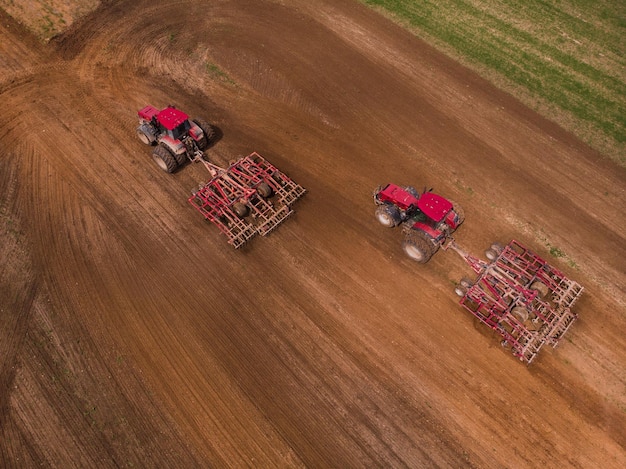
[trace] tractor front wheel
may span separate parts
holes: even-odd
[[[424,232],[412,230],[413,231],[408,232],[402,246],[406,254],[415,261],[423,264],[427,262],[437,250],[430,239]]]
[[[160,144],[153,150],[153,158],[159,167],[164,171],[168,173],[173,173],[178,166],[178,164],[174,156],[169,149],[161,144]]]
[[[396,226],[400,223],[401,219],[399,210],[396,206],[388,204],[378,206],[376,210],[375,215],[378,220],[383,226],[391,228]]]
[[[151,133],[150,129],[151,128],[144,124],[136,128],[136,133],[141,142],[147,145],[153,145],[155,141],[155,137],[153,133]]]

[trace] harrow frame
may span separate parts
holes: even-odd
[[[227,168],[222,168],[198,157],[194,160],[203,163],[212,175],[211,180],[199,187],[188,200],[205,218],[215,224],[228,239],[229,243],[237,250],[257,234],[264,236],[269,233],[292,214],[291,205],[306,193],[306,190],[257,153],[254,152],[230,164]],[[249,210],[249,214],[244,217],[239,216],[235,210],[235,204],[244,204]],[[263,197],[258,189],[263,182],[271,188],[272,193],[271,197]]]
[[[467,279],[462,279],[456,291],[461,297],[460,304],[483,323],[503,337],[502,345],[511,347],[512,353],[522,361],[530,364],[535,358],[542,346],[546,343],[556,347],[559,341],[579,316],[570,310],[582,293],[584,288],[517,241],[513,240],[503,247],[495,243],[491,248],[493,261],[487,262],[470,255],[451,240],[443,249],[451,248],[461,255],[478,275],[473,282]]]

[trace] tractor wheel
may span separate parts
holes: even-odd
[[[249,207],[245,204],[241,202],[234,202],[232,206],[233,210],[238,217],[240,218],[244,218],[248,215],[249,211]]]
[[[265,182],[261,182],[257,187],[257,193],[262,197],[266,199],[271,197],[273,194],[273,190],[270,185]]]
[[[199,141],[198,145],[203,152],[215,139],[216,133],[214,127],[202,119],[198,118],[192,120],[193,122],[200,127],[204,134],[204,138]]]
[[[181,152],[183,153],[175,153],[173,154],[175,159],[176,159],[178,165],[181,166],[186,163],[187,159],[187,155],[186,152]]]
[[[450,201],[452,204],[454,212],[456,213],[459,220],[457,227],[463,223],[465,219],[465,216],[464,209],[454,201]]]
[[[384,226],[390,228],[397,226],[400,222],[401,218],[399,210],[396,206],[389,204],[379,205],[376,210],[375,215],[379,222]]]
[[[153,145],[155,141],[154,135],[150,132],[150,128],[144,124],[137,127],[136,133],[141,142],[147,145]]]
[[[545,285],[542,281],[536,280],[538,281],[533,282],[530,287],[531,290],[537,291],[539,299],[540,298],[541,299],[547,296],[549,292],[549,289],[547,285]]]
[[[403,242],[402,246],[406,254],[415,261],[422,264],[428,262],[437,249],[425,233],[421,231],[411,230],[407,234]]]
[[[160,168],[167,173],[171,173],[175,171],[178,166],[177,160],[175,158],[168,148],[160,144],[153,150],[153,158]]]

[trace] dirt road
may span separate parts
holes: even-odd
[[[47,45],[40,44],[6,15],[0,15],[0,232],[0,357],[0,465],[12,467],[300,467],[626,467],[626,296],[626,172],[573,137],[375,13],[350,0],[297,0],[111,1]],[[440,252],[425,266],[412,263],[400,250],[401,233],[380,227],[373,217],[372,190],[386,181],[431,188],[463,205],[467,220],[455,237],[464,247],[479,255],[493,240],[519,239],[587,288],[576,308],[581,316],[557,349],[545,348],[529,368],[499,346],[499,339],[458,306],[453,283],[470,271],[453,252]],[[159,170],[134,134],[138,108],[171,104],[217,125],[223,135],[207,155],[219,165],[256,150],[310,191],[295,207],[296,214],[275,232],[237,251],[186,202],[191,189],[208,177],[204,167],[190,164],[171,176]]]

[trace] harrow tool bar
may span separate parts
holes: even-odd
[[[479,276],[474,282],[462,286],[459,294],[462,294],[461,305],[480,320],[503,337],[503,345],[510,345],[513,354],[523,361],[531,363],[543,345],[547,343],[555,347],[578,316],[570,310],[583,291],[583,287],[569,279],[565,275],[519,243],[513,239],[507,246],[498,249],[497,256],[490,264],[468,254],[451,241],[444,249],[451,248],[461,255]]]
[[[221,232],[227,236],[228,242],[237,249],[258,233],[264,237],[292,214],[291,205],[306,193],[305,189],[255,152],[238,160],[225,169],[199,158],[195,160],[203,163],[212,175],[212,179],[202,186],[189,198],[189,202],[207,219],[219,227]],[[269,186],[270,194],[260,192],[260,186],[266,191]],[[244,208],[247,214],[241,213]]]

